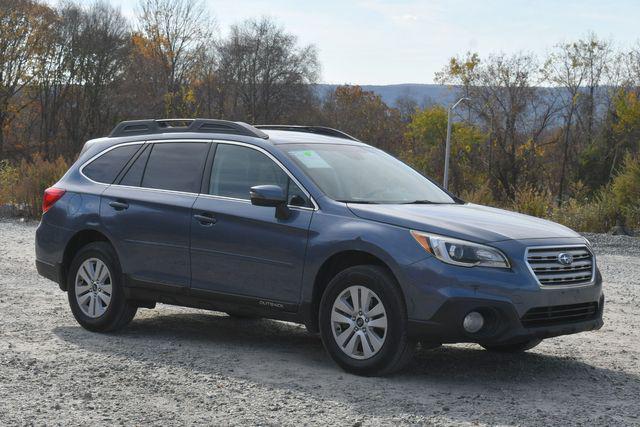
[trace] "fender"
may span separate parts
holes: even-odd
[[[313,330],[317,314],[314,308],[317,303],[318,296],[316,292],[316,279],[321,269],[330,258],[342,252],[355,251],[370,255],[381,261],[392,272],[402,289],[406,282],[403,271],[403,267],[424,259],[430,256],[416,243],[407,229],[388,224],[381,223],[359,218],[352,214],[345,215],[349,210],[343,205],[342,215],[331,212],[341,208],[335,204],[329,212],[320,210],[314,214],[310,227],[309,238],[302,281],[300,303],[306,324]]]

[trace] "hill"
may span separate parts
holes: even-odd
[[[380,96],[385,103],[390,106],[394,106],[398,98],[410,96],[421,106],[436,104],[446,105],[450,104],[455,96],[454,90],[447,86],[435,84],[394,84],[392,85],[360,85],[364,90],[373,92]],[[317,84],[318,95],[323,98],[329,93],[333,91],[339,85],[333,84]]]

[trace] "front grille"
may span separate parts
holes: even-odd
[[[538,327],[584,321],[594,319],[598,313],[598,303],[596,302],[578,304],[543,307],[538,307],[531,309],[525,313],[521,320],[524,327]]]
[[[586,246],[578,246],[576,247],[551,247],[529,248],[527,252],[527,261],[538,281],[542,286],[575,285],[589,284],[592,281],[594,270],[593,266],[594,262],[593,256]],[[562,254],[569,254],[573,259],[571,263],[567,265],[561,263],[558,257]]]

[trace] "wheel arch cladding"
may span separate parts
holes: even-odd
[[[319,309],[321,299],[328,284],[338,273],[348,268],[360,265],[375,265],[384,269],[393,279],[394,284],[398,287],[404,298],[404,293],[399,285],[398,279],[389,265],[377,256],[369,252],[361,250],[343,250],[332,255],[323,262],[316,275],[313,286],[312,300],[309,305],[310,310],[306,324],[308,329],[314,332],[319,332]]]
[[[74,234],[69,240],[64,250],[61,273],[61,279],[60,283],[63,290],[67,291],[66,275],[75,255],[81,248],[90,243],[100,241],[108,243],[113,247],[115,252],[115,247],[107,236],[98,230],[92,229],[84,229]]]

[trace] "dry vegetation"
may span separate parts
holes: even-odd
[[[339,128],[373,145],[400,157],[422,172],[439,180],[442,174],[447,117],[446,108],[407,95],[387,106],[379,96],[355,86],[341,86],[321,99],[314,87],[321,75],[315,46],[301,46],[295,37],[269,19],[250,19],[232,26],[224,38],[214,35],[214,19],[200,0],[140,0],[138,17],[130,21],[107,3],[95,3],[88,8],[72,1],[53,7],[39,0],[0,0],[0,180],[0,204],[18,206],[24,215],[37,217],[41,190],[54,182],[77,155],[86,139],[105,135],[119,120],[155,117],[209,117],[260,123],[321,124]],[[547,57],[541,59],[527,53],[480,56],[474,52],[452,58],[435,79],[470,100],[459,107],[453,129],[451,190],[466,200],[502,207],[556,220],[579,230],[607,231],[617,222],[640,229],[640,48],[620,49],[612,42],[588,33],[583,39],[558,45]]]

